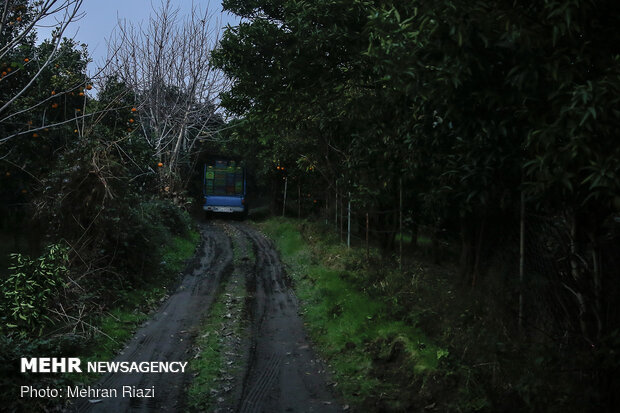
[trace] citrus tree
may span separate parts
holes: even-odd
[[[30,119],[32,123],[23,124],[23,120],[28,114],[39,112],[49,104],[53,104],[52,99],[57,98],[66,93],[74,92],[79,87],[85,87],[88,80],[83,77],[79,79],[67,79],[72,73],[64,73],[64,82],[52,82],[61,87],[44,95],[29,93],[40,86],[46,77],[50,81],[50,73],[67,63],[72,56],[65,54],[71,48],[63,39],[66,28],[80,17],[79,11],[83,0],[49,0],[43,1],[7,0],[1,5],[0,30],[0,124],[6,126],[0,144],[14,137],[30,134],[50,126],[46,119]],[[51,39],[36,47],[36,27],[53,21],[55,25]]]

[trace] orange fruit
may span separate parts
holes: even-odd
[[[5,176],[6,175],[8,177],[12,174],[10,172],[6,172]]]
[[[50,106],[54,109],[58,108],[59,104],[58,106],[58,103],[54,103]]]
[[[6,76],[7,74],[6,70],[5,72],[4,70],[2,73],[2,76]]]
[[[55,95],[56,93],[57,92],[53,91],[52,90],[51,95]]]
[[[134,123],[134,119],[132,118],[130,118],[129,121],[129,123]]]
[[[6,72],[11,72],[12,69],[10,67],[6,69],[8,71]]]
[[[160,162],[156,165],[159,167],[163,167],[163,163],[161,162]]]
[[[135,112],[138,110],[134,107],[132,107],[131,110],[131,112]]]
[[[28,192],[27,191],[26,189],[22,189],[22,191],[20,191],[24,194]]]
[[[75,128],[74,133],[78,133],[78,129],[76,129]]]
[[[81,109],[77,108],[76,109],[75,108],[76,112],[81,112]]]
[[[91,86],[90,84],[86,86],[87,91],[88,90],[91,90],[92,88],[92,84]]]
[[[22,19],[22,18],[18,16],[16,19],[19,23]]]
[[[36,133],[32,133],[34,134],[32,135],[35,139],[36,138],[40,136]]]
[[[24,62],[28,63],[26,62],[29,62],[29,58],[25,58],[24,61]]]
[[[84,92],[79,92],[79,96],[84,96]]]

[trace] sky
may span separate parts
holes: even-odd
[[[153,8],[161,4],[161,0],[84,0],[81,11],[84,15],[81,19],[70,26],[65,33],[65,37],[74,38],[78,44],[87,43],[88,51],[93,61],[89,67],[89,72],[95,71],[97,67],[101,66],[107,54],[107,43],[105,39],[109,39],[119,19],[125,19],[134,23],[142,22],[146,23]],[[203,8],[207,6],[217,14],[223,13],[220,0],[171,0],[172,5],[180,9],[181,15],[190,13],[192,2]],[[222,15],[222,25],[230,24],[234,25],[239,21],[236,16],[226,13]],[[37,28],[39,41],[49,36],[49,31],[44,28]]]

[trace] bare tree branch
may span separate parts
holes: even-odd
[[[214,136],[207,132],[217,116],[217,107],[215,100],[219,93],[227,87],[227,80],[221,71],[214,69],[211,64],[211,52],[220,41],[221,17],[210,11],[208,3],[203,10],[192,3],[190,15],[182,17],[170,0],[164,0],[153,12],[147,25],[134,25],[126,21],[120,21],[115,36],[108,46],[117,52],[110,59],[114,63],[109,67],[108,75],[115,75],[130,88],[138,99],[136,103],[144,138],[152,148],[155,156],[167,164],[169,173],[175,171],[182,156],[195,147],[196,140]]]

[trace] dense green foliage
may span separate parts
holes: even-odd
[[[11,274],[0,286],[0,291],[3,295],[0,299],[0,318],[4,324],[1,329],[11,331],[15,329],[20,336],[36,333],[40,334],[50,319],[47,313],[50,306],[50,301],[56,297],[62,288],[67,276],[68,250],[65,246],[57,245],[52,245],[47,250],[45,254],[35,260],[17,253],[10,256],[14,261],[13,266],[9,267]]]
[[[191,218],[164,188],[152,147],[136,128],[139,124],[135,94],[114,75],[98,79],[97,97],[87,72],[88,56],[86,46],[69,39],[61,39],[57,30],[53,32],[50,39],[36,40],[36,31],[27,29],[35,20],[40,1],[14,0],[2,3],[0,27],[0,216],[0,358],[2,365],[2,387],[11,386],[0,398],[5,409],[29,411],[48,409],[59,400],[15,399],[18,384],[59,386],[66,380],[80,378],[19,374],[18,358],[48,355],[56,357],[100,355],[110,358],[130,335],[134,327],[165,294],[167,285],[175,281],[198,241]]]
[[[552,405],[571,406],[574,392],[587,381],[593,409],[609,406],[617,360],[610,351],[617,346],[619,315],[613,304],[620,296],[617,273],[619,238],[615,219],[620,209],[620,147],[616,143],[620,78],[620,50],[616,28],[620,23],[619,3],[609,0],[549,0],[538,2],[440,0],[407,2],[330,0],[310,2],[279,0],[232,1],[224,1],[224,7],[244,18],[240,24],[227,30],[214,56],[219,67],[232,78],[232,87],[221,99],[231,113],[241,117],[235,132],[238,144],[262,161],[264,177],[280,178],[273,165],[286,165],[286,174],[333,211],[334,194],[350,196],[357,211],[395,211],[402,191],[404,221],[412,233],[423,227],[433,240],[459,245],[461,282],[503,297],[504,326],[513,340],[522,340],[538,349],[522,359],[545,361],[560,383],[550,392],[546,379],[534,377],[519,396],[532,408],[546,410]],[[392,231],[399,216],[386,213],[375,218],[373,226]],[[527,250],[524,280],[518,283],[520,234]],[[574,361],[571,354],[579,354],[576,370],[566,371],[563,366]],[[383,236],[386,248],[394,242]],[[521,314],[519,300],[526,304]]]
[[[403,6],[388,2],[356,2],[322,1],[309,3],[284,1],[228,2],[223,5],[248,20],[227,31],[215,58],[233,81],[233,88],[222,97],[228,110],[245,118],[245,140],[261,139],[270,156],[304,167],[306,159],[318,164],[329,185],[336,181],[356,193],[360,203],[394,201],[394,182],[401,178],[419,194],[406,196],[417,219],[430,219],[423,215],[437,206],[443,219],[465,217],[476,223],[492,212],[511,217],[521,189],[528,187],[531,201],[597,214],[599,227],[609,217],[618,186],[618,147],[614,144],[612,127],[618,120],[617,102],[618,54],[613,39],[615,2],[545,2],[538,5],[515,5],[511,2],[413,2]]]

